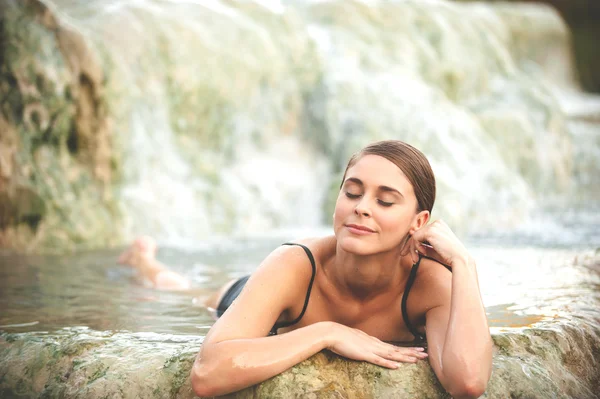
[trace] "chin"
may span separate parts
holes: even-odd
[[[345,236],[338,238],[338,243],[341,249],[346,252],[356,255],[371,255],[378,252],[378,251],[374,244],[369,242],[363,237]]]

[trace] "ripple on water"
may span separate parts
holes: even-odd
[[[254,245],[229,243],[225,252],[221,243],[213,248],[207,247],[197,251],[169,249],[159,251],[159,258],[179,272],[189,276],[196,286],[191,292],[166,292],[154,290],[140,283],[131,269],[116,264],[116,251],[97,251],[65,256],[26,256],[3,253],[0,258],[3,265],[9,266],[0,269],[0,329],[7,331],[49,331],[84,325],[99,331],[126,331],[145,333],[192,335],[205,334],[214,321],[212,312],[201,305],[202,299],[233,277],[249,273],[281,240],[275,242],[258,242]],[[567,320],[573,315],[600,318],[598,311],[600,275],[593,261],[592,251],[528,247],[502,247],[486,245],[473,246],[471,251],[477,262],[481,289],[492,331],[506,331],[558,320]]]

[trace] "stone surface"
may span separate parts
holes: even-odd
[[[193,397],[188,380],[194,353],[199,345],[199,341],[194,345],[184,343],[193,340],[188,338],[182,341],[163,342],[167,338],[152,334],[105,333],[83,329],[64,330],[58,334],[3,335],[0,341],[0,356],[3,364],[0,373],[0,396],[5,397],[24,396],[90,398],[115,397],[133,398]]]
[[[111,120],[103,92],[105,77],[100,63],[82,35],[58,20],[49,9],[37,0],[7,0],[0,5],[1,37],[0,84],[0,246],[26,250],[42,248],[48,250],[67,250],[74,246],[93,247],[114,244],[119,235],[117,214],[111,188],[115,161],[111,149]]]
[[[157,334],[104,333],[82,329],[72,329],[50,334],[44,333],[5,334],[0,335],[0,394],[4,397],[45,397],[100,398],[104,397],[127,398],[187,398],[194,397],[188,377],[194,357],[201,343],[201,338],[169,336]],[[594,398],[600,387],[600,330],[584,322],[576,325],[545,325],[517,332],[498,333],[493,336],[495,344],[493,372],[485,397],[540,398],[557,397]],[[233,399],[258,398],[449,398],[439,383],[426,361],[392,370],[365,363],[346,360],[325,350],[281,374],[263,383],[226,396]]]

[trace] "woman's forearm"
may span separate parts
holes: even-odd
[[[447,390],[455,397],[477,397],[485,387],[490,376],[491,370],[492,344],[484,306],[481,299],[475,263],[470,259],[452,266],[452,276],[451,308],[441,360],[444,384]]]
[[[221,395],[239,390],[266,380],[288,369],[329,346],[328,336],[332,326],[327,322],[321,322],[292,331],[281,335],[249,339],[236,339],[210,344],[202,349],[193,366],[191,378],[195,393],[200,396],[210,396]]]

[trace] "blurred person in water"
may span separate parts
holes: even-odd
[[[287,243],[273,251],[252,275],[228,283],[207,301],[206,306],[216,309],[219,318],[206,336],[190,374],[194,392],[200,396],[223,395],[264,381],[286,370],[323,349],[327,349],[349,359],[368,362],[391,369],[399,368],[400,363],[413,363],[427,358],[443,387],[455,398],[476,398],[484,393],[491,373],[492,359],[492,342],[479,288],[475,261],[443,220],[428,223],[435,199],[435,178],[429,162],[420,151],[402,141],[390,140],[371,144],[352,156],[345,171],[333,215],[334,235]],[[187,289],[191,286],[186,278],[170,270],[155,259],[156,245],[150,237],[141,237],[120,257],[120,262],[133,265],[158,289]],[[396,346],[388,342],[404,342],[411,346]]]

